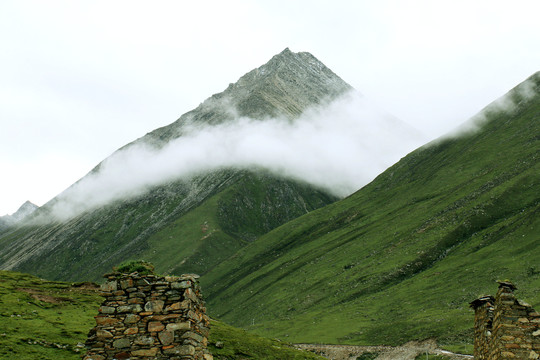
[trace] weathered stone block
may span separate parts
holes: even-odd
[[[148,323],[148,331],[151,332],[158,332],[163,330],[164,328],[165,330],[165,325],[162,323],[158,321],[152,321]]]
[[[152,300],[145,303],[144,309],[145,311],[158,313],[162,311],[164,306],[164,301],[160,300]]]
[[[176,319],[182,317],[182,315],[180,314],[169,314],[165,315],[153,315],[146,317],[146,319],[151,320],[159,321],[163,321],[172,319]]]
[[[131,352],[131,355],[136,356],[151,357],[155,357],[157,354],[159,350],[160,349],[154,348],[150,348],[152,349],[145,349],[135,350]]]
[[[118,349],[127,348],[131,346],[131,343],[129,339],[125,338],[118,338],[120,339],[116,339],[113,343],[113,347]]]
[[[146,296],[147,295],[143,292],[137,291],[136,292],[132,292],[129,294],[129,298],[145,298]]]
[[[107,338],[113,338],[113,334],[110,332],[106,330],[99,329],[96,331],[96,335],[97,337],[102,339]]]
[[[185,280],[187,281],[175,282],[171,283],[171,288],[174,289],[186,289],[191,287],[192,285],[191,281]]]
[[[201,320],[201,316],[199,314],[192,310],[189,310],[187,316],[190,319],[194,320],[196,322],[200,322]]]
[[[115,360],[129,360],[131,356],[130,355],[128,352],[124,351],[125,352],[120,352],[115,354],[113,358]]]
[[[138,304],[142,306],[145,302],[144,299],[138,298],[132,298],[128,300],[128,304]]]
[[[95,354],[88,354],[82,359],[85,360],[105,360],[105,357],[101,355]]]
[[[209,328],[208,328],[204,326],[199,326],[199,333],[204,336],[207,337],[209,336]]]
[[[139,331],[138,327],[130,327],[132,328],[127,328],[123,333],[126,335],[130,335],[137,334]]]
[[[180,302],[176,302],[170,305],[165,308],[165,311],[171,311],[178,310],[182,309],[182,303]]]
[[[155,341],[153,337],[145,336],[138,336],[134,341],[135,344],[139,345],[148,346],[153,345]]]
[[[191,288],[189,288],[185,290],[184,295],[185,298],[190,300],[194,302],[198,302],[198,299],[194,292]]]
[[[109,326],[119,322],[119,320],[115,318],[107,316],[96,316],[95,318],[97,326],[98,325],[105,326]]]
[[[138,313],[143,311],[142,306],[138,304],[133,304],[131,305],[126,305],[118,306],[117,311],[119,313]]]
[[[116,280],[112,281],[108,281],[101,285],[101,290],[105,292],[113,292],[117,290],[118,289]]]
[[[141,318],[138,315],[134,314],[127,314],[124,320],[124,323],[129,324],[137,323]]]
[[[162,345],[167,345],[171,344],[174,340],[174,332],[170,330],[165,330],[167,331],[161,331],[158,335],[158,337]]]
[[[166,329],[172,331],[184,330],[188,330],[191,329],[191,324],[188,322],[180,322],[176,323],[173,323],[167,324]]]
[[[114,314],[116,310],[116,308],[111,306],[101,306],[98,311],[104,314]]]
[[[201,343],[204,341],[204,337],[192,331],[186,331],[182,336],[182,338],[186,338],[195,340],[196,342]]]
[[[132,278],[126,278],[121,280],[120,281],[120,287],[123,289],[133,288],[134,283]]]
[[[183,356],[181,355],[194,355],[195,353],[195,347],[194,347],[190,345],[183,345],[181,346],[177,346],[172,348],[164,349],[163,352],[164,354],[171,355],[173,355],[171,354]]]

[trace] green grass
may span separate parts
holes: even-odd
[[[443,355],[439,355],[431,354],[427,353],[429,354],[425,354],[419,355],[414,359],[417,360],[448,360],[452,358]]]
[[[325,359],[307,351],[299,351],[293,348],[288,344],[279,340],[264,338],[241,329],[235,328],[218,321],[211,321],[211,332],[209,340],[209,349],[215,359],[265,359],[269,360],[296,359]],[[215,345],[219,343],[219,348]]]
[[[87,333],[94,324],[94,317],[101,299],[95,292],[67,283],[46,281],[29,275],[4,271],[0,271],[0,358],[21,359],[78,359],[86,350],[82,347],[85,341]]]

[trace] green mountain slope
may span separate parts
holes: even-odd
[[[0,302],[2,306],[0,313],[0,358],[25,360],[32,359],[55,360],[80,359],[86,350],[84,346],[88,332],[95,324],[94,316],[98,315],[98,309],[103,299],[97,293],[95,284],[87,283],[70,283],[46,281],[30,275],[0,270]],[[247,357],[262,359],[323,359],[313,354],[293,349],[285,343],[260,337],[216,321],[212,321],[209,342],[209,347],[215,359],[243,359]],[[218,342],[223,345],[218,348],[214,345]]]
[[[33,213],[28,221],[0,232],[0,269],[22,271],[57,280],[96,280],[111,267],[127,259],[140,258],[154,262],[158,271],[203,273],[264,233],[298,216],[335,201],[336,197],[315,187],[269,174],[263,170],[212,169],[149,187],[144,193],[106,205],[92,206],[83,212],[76,212],[61,220],[48,217],[85,178]],[[328,102],[352,88],[311,55],[307,53],[294,53],[286,49],[266,64],[248,73],[221,93],[214,95],[195,109],[183,115],[174,123],[154,131],[122,148],[120,152],[142,143],[159,148],[184,135],[188,128],[216,124],[233,120],[239,115],[261,120],[274,116],[284,117],[294,121],[305,109]],[[78,207],[84,199],[90,200],[101,195],[96,191],[72,202]],[[94,168],[87,178],[101,172],[106,160]]]
[[[156,188],[138,198],[122,201],[62,222],[22,226],[0,237],[0,245],[3,249],[0,258],[5,267],[32,273],[49,279],[96,280],[111,267],[127,259],[142,258],[155,262],[158,271],[174,273],[191,272],[203,273],[254,239],[273,228],[307,212],[334,201],[334,197],[306,185],[277,178],[263,172],[235,171],[212,172],[189,180],[180,180]]]
[[[471,344],[473,314],[467,304],[479,295],[494,293],[496,279],[510,279],[518,285],[518,297],[540,308],[540,72],[505,96],[505,103],[512,102],[515,106],[506,110],[496,106],[487,107],[479,118],[485,118],[480,130],[463,135],[440,139],[411,153],[356,193],[345,199],[296,219],[268,233],[204,275],[202,281],[212,315],[236,325],[253,329],[262,334],[286,338],[294,342],[370,344],[399,344],[409,340],[435,337],[444,344]]]

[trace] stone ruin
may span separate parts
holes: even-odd
[[[147,359],[196,360],[212,360],[212,356],[207,350],[207,340],[209,332],[209,321],[199,287],[197,275],[167,276],[116,273],[104,275],[108,280],[102,287],[101,295],[105,297],[96,317],[96,325],[90,332],[86,345],[88,350],[83,360],[102,360],[123,359],[138,360]]]
[[[515,285],[509,282],[501,282],[496,296],[485,296],[475,300],[469,304],[475,311],[474,338],[474,360],[536,359],[540,359],[540,313],[536,312],[531,306],[517,299],[514,295]]]

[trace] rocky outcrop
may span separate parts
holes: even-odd
[[[213,359],[206,349],[209,330],[209,321],[199,287],[197,275],[164,276],[113,273],[105,275],[108,280],[102,287],[102,294],[105,298],[96,317],[96,325],[90,332],[86,343],[88,351],[83,360],[138,359],[207,360]]]

